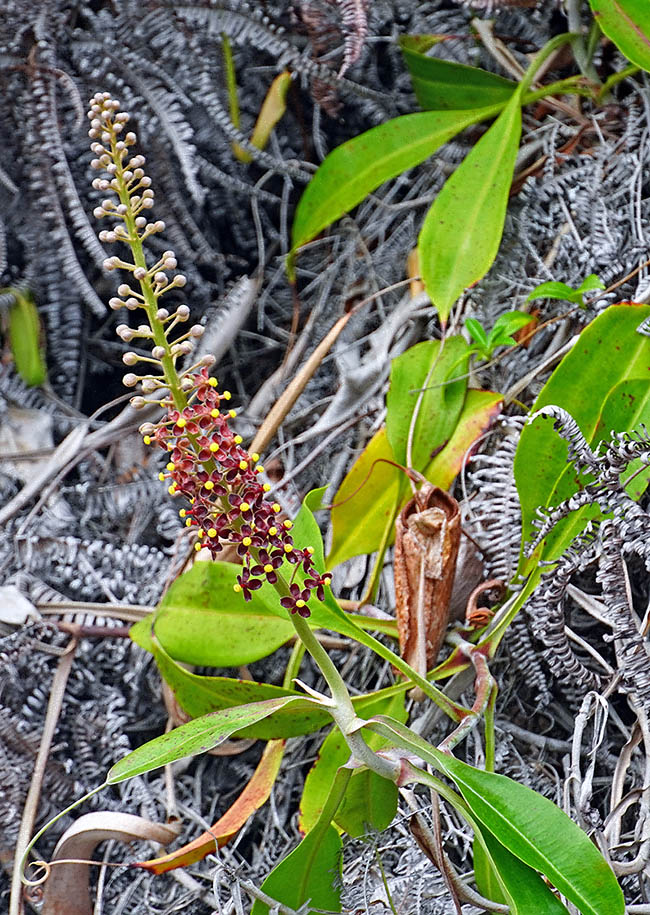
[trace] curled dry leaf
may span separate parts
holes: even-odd
[[[51,871],[45,884],[42,915],[92,915],[93,909],[89,892],[89,869],[87,864],[78,863],[69,859],[90,859],[99,843],[109,840],[128,842],[135,840],[145,840],[167,845],[177,837],[179,830],[177,824],[171,825],[159,824],[135,815],[110,811],[101,811],[82,816],[64,833],[55,848],[51,861]]]
[[[415,670],[424,675],[434,664],[449,620],[449,606],[461,534],[459,505],[453,497],[439,488],[425,485],[403,508],[396,522],[395,567],[396,612],[401,655]]]

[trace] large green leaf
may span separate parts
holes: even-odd
[[[340,883],[342,863],[342,841],[336,829],[331,825],[323,837],[308,834],[297,847],[278,864],[261,885],[262,891],[284,905],[309,915],[325,912],[340,912]],[[269,907],[257,899],[251,910],[251,915],[268,915]],[[309,908],[302,908],[303,903],[310,901]]]
[[[387,525],[393,525],[397,511],[409,496],[410,488],[406,486],[403,472],[385,461],[395,460],[386,435],[386,430],[383,426],[373,437],[348,472],[332,501],[336,505],[332,510],[332,545],[327,564],[332,567],[356,555],[371,553],[379,549]],[[424,476],[434,485],[447,491],[459,472],[468,449],[487,429],[499,411],[502,400],[501,394],[487,391],[468,390],[455,427],[447,443],[424,470]],[[392,543],[395,532],[391,530],[387,543]]]
[[[502,106],[493,105],[483,108],[461,111],[421,112],[401,116],[371,129],[337,147],[325,159],[306,188],[297,206],[292,232],[292,257],[297,248],[314,238],[325,228],[350,210],[384,182],[421,163],[455,135],[470,125],[495,116]]]
[[[282,697],[215,712],[193,720],[144,744],[117,762],[110,770],[105,784],[116,784],[127,779],[150,771],[180,759],[206,752],[220,744],[234,733],[263,719],[284,708],[316,701],[301,698]]]
[[[421,52],[436,43],[435,36],[408,35],[400,37],[399,44],[409,71],[419,105],[426,110],[453,109],[457,110],[476,108],[500,103],[505,105],[517,87],[515,82],[481,69],[428,56]]]
[[[589,0],[595,18],[605,35],[610,38],[623,54],[633,63],[645,70],[650,72],[650,5],[647,0]]]
[[[567,909],[543,881],[537,872],[511,853],[487,830],[481,830],[481,836],[489,853],[489,858],[478,840],[473,843],[474,873],[477,887],[482,894],[493,901],[509,903],[512,915],[567,915]]]
[[[261,682],[224,677],[199,675],[189,671],[172,659],[154,639],[151,649],[161,674],[170,687],[183,710],[194,718],[219,710],[271,699],[286,697],[305,699],[304,704],[295,703],[286,710],[280,708],[271,719],[262,719],[243,729],[237,736],[267,740],[300,736],[314,732],[330,723],[331,715],[326,710],[306,699],[304,693]],[[388,703],[393,697],[403,695],[407,687],[402,683],[371,694],[354,696],[352,700],[358,715],[368,716],[368,708],[374,708],[373,703]]]
[[[279,601],[277,593],[272,586],[265,584],[259,591],[253,592],[251,601],[247,602],[232,589],[242,568],[231,563],[199,561],[173,583],[162,600],[153,620],[156,637],[170,655],[177,660],[201,666],[226,667],[248,664],[272,653],[294,635],[294,629]],[[131,638],[149,651],[152,618],[146,617],[130,629]]]
[[[492,265],[501,241],[508,199],[521,132],[521,93],[517,91],[497,120],[473,147],[442,188],[426,216],[417,242],[422,279],[442,322],[446,322],[454,302],[465,289],[482,278]]]
[[[630,431],[648,420],[648,398],[642,393],[650,379],[650,338],[636,332],[637,327],[650,313],[650,306],[627,303],[609,307],[584,329],[575,345],[555,370],[535,401],[533,411],[550,404],[561,406],[573,416],[587,441],[593,446],[612,431]],[[535,537],[534,519],[538,508],[556,505],[577,491],[580,485],[572,465],[567,465],[568,445],[557,433],[548,419],[540,417],[523,429],[514,462],[514,472],[522,509],[522,544]],[[559,556],[568,543],[583,527],[594,508],[571,516],[559,523],[547,539],[539,554],[544,560]],[[619,386],[637,380],[634,390]],[[603,412],[607,426],[600,422]]]
[[[390,737],[401,747],[417,755],[455,782],[475,818],[512,854],[530,867],[540,872],[585,915],[623,915],[625,906],[623,894],[612,870],[588,836],[558,807],[546,798],[527,787],[504,776],[474,768],[435,748],[402,724],[382,716],[378,716],[366,725],[381,734]]]
[[[439,448],[447,443],[456,427],[466,395],[467,381],[465,374],[470,351],[466,342],[461,336],[452,336],[443,342],[436,340],[422,342],[411,347],[401,355],[392,360],[389,390],[386,399],[386,424],[387,436],[396,462],[422,472]]]

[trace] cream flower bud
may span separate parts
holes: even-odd
[[[145,279],[147,275],[147,270],[143,267],[136,267],[133,271],[134,278],[139,281],[141,281]]]
[[[181,274],[178,274],[174,277],[172,282],[174,286],[179,287],[184,287],[187,282],[187,277]]]
[[[131,373],[127,373],[122,379],[123,383],[126,387],[133,387],[137,384],[140,379],[135,374]]]
[[[161,321],[165,321],[169,316],[169,311],[166,309],[162,308],[157,311],[156,315],[157,319]]]
[[[120,284],[117,291],[119,296],[128,296],[131,292],[131,287],[127,284]]]
[[[131,398],[130,403],[134,410],[139,410],[145,407],[146,403],[145,399],[139,395]]]
[[[161,346],[156,346],[152,349],[151,353],[154,359],[161,360],[166,354],[165,347]]]
[[[161,386],[160,383],[152,379],[144,379],[141,386],[144,394],[150,394],[154,392],[157,388]]]
[[[200,338],[205,333],[205,328],[201,325],[195,325],[191,327],[189,332],[192,337],[196,338]]]
[[[109,307],[113,310],[118,310],[123,307],[125,303],[120,299],[113,296],[109,301]]]
[[[190,315],[190,308],[186,305],[180,305],[177,309],[176,313],[176,317],[182,322],[187,321]]]
[[[165,285],[167,282],[167,277],[165,273],[161,272],[157,272],[153,278],[153,282],[160,285]]]
[[[122,359],[123,363],[128,366],[134,366],[139,360],[138,355],[134,352],[127,352],[123,354]]]
[[[116,333],[123,341],[129,343],[135,336],[135,331],[126,324],[119,324],[116,329]]]
[[[126,299],[125,305],[128,310],[135,310],[139,308],[140,304],[137,299],[133,297],[130,297]]]

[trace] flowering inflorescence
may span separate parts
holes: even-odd
[[[145,157],[128,153],[137,140],[133,132],[122,133],[130,117],[108,93],[97,93],[90,102],[92,167],[108,176],[93,179],[94,189],[115,194],[118,200],[104,199],[94,212],[96,218],[113,217],[117,223],[98,237],[106,243],[125,243],[131,250],[133,262],[112,255],[103,263],[107,270],[129,270],[139,287],[124,283],[118,287],[119,298],[110,299],[111,308],[144,309],[149,322],[134,328],[122,323],[116,331],[125,343],[137,338],[151,340],[151,355],[126,352],[122,359],[129,368],[143,362],[156,368],[141,374],[129,373],[123,378],[126,387],[140,386],[141,392],[130,401],[137,410],[149,402],[143,396],[165,388],[169,393],[159,402],[168,411],[160,423],[146,423],[140,428],[146,444],[156,443],[168,453],[169,462],[161,478],[170,480],[169,494],[186,497],[191,505],[179,511],[186,524],[196,530],[196,549],[207,548],[213,557],[228,543],[235,545],[244,565],[235,586],[248,601],[265,580],[279,588],[282,606],[305,617],[309,616],[308,601],[313,594],[321,601],[331,576],[318,573],[314,566],[311,547],[297,549],[290,534],[292,522],[280,519],[281,506],[266,499],[270,486],[260,481],[263,470],[257,454],[249,454],[241,445],[242,439],[228,426],[236,411],[221,409],[222,401],[229,401],[230,393],[216,391],[217,381],[208,374],[215,357],[206,354],[179,374],[176,361],[192,353],[194,342],[203,334],[203,326],[195,325],[186,333],[173,337],[179,325],[189,320],[189,308],[182,304],[172,313],[158,305],[161,295],[186,284],[184,275],[167,276],[178,266],[173,251],[166,251],[151,268],[147,264],[142,241],[165,228],[163,221],[149,221],[144,213],[152,208],[155,196],[143,168]],[[302,570],[302,582],[286,584],[279,570],[285,561]]]

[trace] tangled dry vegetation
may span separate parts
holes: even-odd
[[[177,507],[157,478],[165,462],[145,450],[137,430],[142,420],[121,398],[122,346],[114,337],[115,316],[104,305],[117,291],[90,216],[101,195],[91,188],[83,101],[98,89],[107,89],[132,113],[157,194],[157,211],[188,280],[184,295],[206,328],[201,347],[216,354],[218,376],[238,404],[237,430],[247,442],[339,317],[364,299],[274,434],[264,461],[276,500],[293,516],[306,492],[327,482],[334,494],[354,460],[383,422],[390,361],[416,342],[441,334],[427,297],[402,284],[425,210],[475,138],[471,128],[423,164],[388,182],[306,248],[298,263],[299,301],[293,300],[284,269],[295,203],[323,157],[345,139],[417,107],[396,38],[405,34],[445,34],[438,56],[502,73],[506,52],[519,62],[566,26],[559,4],[392,0],[219,2],[7,0],[0,15],[0,146],[0,267],[3,287],[29,290],[38,306],[47,350],[48,385],[27,388],[7,357],[0,368],[0,503],[2,579],[0,701],[0,897],[8,907],[14,854],[26,805],[36,803],[39,825],[102,780],[114,761],[179,717],[150,657],[127,638],[127,626],[157,602],[188,560]],[[540,588],[513,623],[493,667],[499,690],[496,711],[496,769],[554,800],[610,851],[631,913],[650,912],[648,607],[648,503],[632,501],[617,484],[622,467],[648,452],[644,437],[594,454],[562,411],[552,417],[569,441],[578,471],[592,474],[580,497],[612,516],[572,545],[554,579]],[[564,303],[547,299],[535,304],[542,331],[482,369],[473,382],[504,394],[503,411],[454,485],[467,529],[481,549],[482,577],[511,582],[519,557],[522,522],[512,468],[523,416],[576,334],[615,300],[650,301],[648,269],[650,94],[643,74],[613,94],[608,105],[571,111],[540,105],[527,108],[501,250],[488,276],[464,294],[450,321],[457,330],[469,315],[491,328],[500,313],[521,307],[532,288],[552,279],[576,286],[592,272],[609,288],[563,319]],[[306,772],[318,753],[317,738],[291,739],[271,799],[218,854],[159,878],[140,870],[82,868],[79,893],[89,884],[105,913],[243,913],[269,870],[299,839],[296,810]],[[432,820],[441,831],[448,858],[461,875],[471,870],[471,832],[449,808],[433,812],[429,795],[403,793],[397,818],[384,832],[345,841],[343,911],[435,915],[457,912],[438,868],[419,848]],[[113,829],[112,813],[129,812],[156,824],[179,820],[183,842],[215,821],[245,785],[260,757],[260,745],[240,744],[119,785],[88,802]],[[336,639],[332,656],[356,693],[389,686],[395,673],[370,653]],[[263,151],[249,144],[251,130],[272,79],[285,68],[293,74],[286,112]],[[364,595],[372,564],[362,555],[335,568],[334,592],[352,602]],[[242,117],[235,126],[228,105],[222,36],[232,44]],[[437,745],[447,726],[436,709],[413,705],[418,732]],[[279,684],[288,651],[283,649],[246,670],[246,677]],[[108,863],[151,857],[150,846],[102,845],[99,858]],[[394,607],[393,561],[387,553],[376,604]],[[472,17],[491,14],[495,26],[482,42],[467,40]],[[65,817],[39,844],[44,860],[73,817]],[[470,734],[463,750],[468,763],[482,762],[482,741]],[[597,67],[623,66],[610,44],[595,57]],[[458,676],[449,695],[471,697],[471,681]],[[41,795],[28,795],[37,763]],[[251,154],[252,163],[233,155],[233,143]],[[6,313],[14,297],[3,292],[0,307]],[[25,618],[21,598],[37,608]],[[613,624],[604,606],[621,610]],[[552,62],[560,79],[565,59]]]

